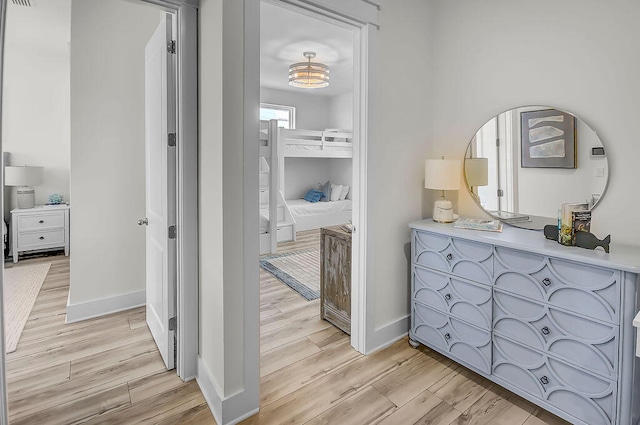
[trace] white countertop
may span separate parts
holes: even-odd
[[[410,223],[409,227],[475,241],[498,245],[511,248],[583,262],[604,267],[617,269],[640,274],[640,247],[635,246],[610,244],[610,254],[605,253],[601,247],[592,250],[576,247],[563,246],[554,241],[546,239],[541,230],[527,230],[513,227],[505,224],[502,232],[493,232],[453,228],[453,223],[449,224],[437,223],[430,219]],[[607,235],[597,235],[603,238]]]
[[[67,203],[61,203],[63,204],[49,205],[37,205],[33,208],[27,208],[23,209],[17,208],[11,210],[11,213],[16,212],[33,212],[35,213],[43,211],[60,210],[69,209],[70,205]]]

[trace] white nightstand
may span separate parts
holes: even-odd
[[[38,206],[28,209],[15,209],[11,211],[11,221],[12,236],[11,244],[14,264],[18,262],[18,253],[26,251],[45,251],[64,247],[65,255],[69,256],[69,218],[70,206],[65,204],[53,206]]]

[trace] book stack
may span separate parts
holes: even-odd
[[[477,230],[498,232],[502,232],[502,223],[498,220],[472,219],[474,218],[459,218],[454,224],[454,228],[465,229]]]
[[[572,242],[575,247],[576,244],[576,234],[582,231],[586,232],[590,232],[591,216],[591,211],[590,210],[586,211],[572,211]]]
[[[570,246],[575,246],[575,231],[590,231],[591,212],[589,211],[587,203],[566,203],[562,205],[561,211],[559,239],[558,242],[563,245]]]

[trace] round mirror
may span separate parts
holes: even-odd
[[[513,226],[531,229],[541,229],[548,224],[557,224],[558,211],[564,203],[585,203],[592,209],[601,199],[607,186],[609,172],[606,151],[598,136],[585,122],[567,112],[549,107],[532,106],[513,109],[492,118],[478,130],[470,142],[465,155],[464,171],[467,188],[476,202],[491,216]]]

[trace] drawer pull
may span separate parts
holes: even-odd
[[[453,256],[450,252],[446,257],[448,261],[451,261],[453,258]]]
[[[39,239],[40,240],[44,240],[45,239],[44,236],[40,236]]]
[[[39,220],[38,222],[39,224],[43,224],[44,222],[44,220]]]
[[[444,336],[445,339],[448,340],[451,338],[450,334],[448,333],[447,332]]]
[[[552,281],[548,278],[544,278],[542,281],[542,283],[546,286],[550,286],[551,282]]]
[[[545,327],[541,328],[541,331],[543,335],[548,335],[550,334],[550,330],[547,326],[543,326]]]
[[[445,300],[449,301],[451,299],[451,295],[449,294],[447,294],[444,296]]]
[[[548,378],[545,376],[544,376],[539,379],[540,381],[543,385],[547,385],[549,382]]]

